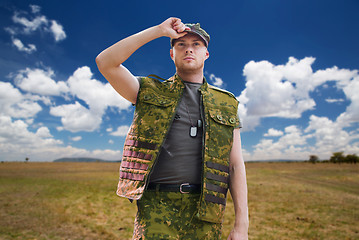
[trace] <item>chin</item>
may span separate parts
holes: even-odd
[[[202,66],[194,65],[190,64],[192,65],[187,64],[185,65],[177,66],[177,69],[183,72],[196,72],[202,69],[203,69],[203,64]]]

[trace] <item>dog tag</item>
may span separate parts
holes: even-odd
[[[197,135],[197,127],[193,126],[191,127],[190,128],[190,137],[195,138]]]

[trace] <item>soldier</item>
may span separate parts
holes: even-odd
[[[234,227],[228,239],[248,240],[248,224],[247,189],[245,168],[241,152],[240,125],[238,114],[238,102],[233,94],[209,85],[203,75],[204,63],[209,56],[208,47],[210,36],[197,24],[183,24],[179,18],[170,18],[159,25],[147,29],[122,40],[100,53],[96,59],[99,70],[118,93],[136,106],[133,122],[126,138],[120,170],[120,177],[117,190],[117,195],[133,200],[137,200],[138,211],[135,219],[133,239],[220,239],[227,192],[229,188],[234,203],[235,219]],[[153,75],[137,78],[122,65],[135,51],[146,43],[162,36],[169,37],[171,45],[170,54],[176,68],[176,74],[169,79],[165,80]]]

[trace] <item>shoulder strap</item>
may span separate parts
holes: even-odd
[[[235,98],[235,95],[231,92],[228,91],[212,85],[208,84],[210,90],[211,89],[224,93],[225,93],[230,96],[234,98]]]
[[[165,79],[153,74],[146,76],[149,78],[160,80],[167,81],[167,79]]]

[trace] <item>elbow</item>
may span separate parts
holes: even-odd
[[[234,165],[230,165],[229,172],[230,175],[233,176],[234,176],[237,170],[237,167]]]
[[[103,74],[110,72],[111,70],[120,66],[122,65],[120,64],[116,64],[111,61],[102,51],[95,59],[95,61],[100,72]]]
[[[230,172],[234,172],[238,171],[239,166],[240,168],[239,161],[231,161],[229,165],[229,170]]]
[[[101,73],[101,71],[104,67],[103,58],[101,54],[101,52],[95,59],[95,61],[97,65],[97,66],[100,71]]]
[[[111,62],[106,54],[107,53],[101,52],[95,59],[95,61],[99,70],[102,74],[108,72],[108,71],[112,66],[111,67]]]

